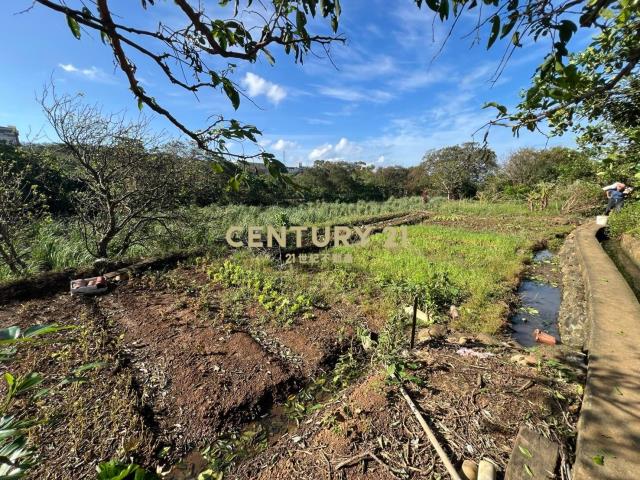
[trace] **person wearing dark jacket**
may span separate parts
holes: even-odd
[[[627,194],[630,193],[631,189],[627,187],[623,182],[617,182],[609,186],[603,188],[606,192],[609,199],[607,206],[604,213],[605,215],[609,215],[612,210],[619,211],[622,207],[624,205],[624,201]]]

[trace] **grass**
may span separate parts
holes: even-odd
[[[508,309],[506,299],[515,286],[525,261],[531,257],[527,249],[531,242],[525,236],[469,231],[464,229],[438,226],[419,225],[408,227],[409,246],[392,249],[384,247],[385,235],[375,236],[368,245],[343,247],[342,251],[352,253],[354,260],[352,268],[369,284],[380,284],[386,293],[404,304],[410,304],[413,294],[428,295],[427,309],[443,311],[451,304],[460,302],[460,316],[455,327],[459,329],[495,333],[502,325]]]
[[[171,223],[171,232],[158,231],[154,239],[147,242],[144,246],[136,245],[126,255],[130,257],[151,256],[189,248],[204,247],[214,248],[217,242],[222,241],[229,226],[239,226],[243,227],[269,225],[324,225],[347,224],[361,220],[423,208],[420,197],[407,197],[379,202],[334,203],[326,202],[311,202],[289,207],[261,207],[240,205],[214,206],[187,209],[181,212],[182,220]],[[58,271],[66,268],[90,265],[93,259],[85,249],[77,221],[72,218],[44,220],[32,226],[30,243],[24,250],[28,266],[27,275],[43,271]],[[15,278],[6,266],[0,263],[0,282]]]

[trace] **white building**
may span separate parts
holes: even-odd
[[[0,143],[6,143],[14,145],[19,145],[19,132],[15,126],[8,126],[4,127],[0,126]]]

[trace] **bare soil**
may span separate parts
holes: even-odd
[[[16,374],[40,371],[52,393],[39,400],[33,412],[44,420],[31,434],[41,460],[29,473],[30,478],[92,478],[97,463],[112,458],[129,458],[153,470],[160,464],[168,466],[265,412],[333,365],[336,359],[353,341],[358,319],[375,333],[383,322],[361,306],[339,303],[313,311],[313,318],[301,320],[288,327],[266,322],[259,306],[250,302],[240,308],[239,320],[227,321],[222,314],[229,291],[217,286],[202,290],[210,281],[197,267],[178,267],[168,275],[150,274],[135,278],[105,296],[89,299],[61,295],[5,305],[0,311],[0,327],[53,323],[77,327],[20,347],[17,358],[9,364],[0,364]],[[469,343],[465,346],[496,354],[486,359],[459,356],[457,340],[431,339],[414,353],[419,367],[414,373],[422,382],[406,385],[456,464],[467,458],[478,460],[488,456],[501,467],[505,465],[519,426],[526,424],[554,438],[570,439],[579,404],[570,384],[557,381],[555,368],[517,366],[508,360],[514,349],[497,341]],[[266,451],[236,466],[224,478],[335,478],[435,478],[445,472],[396,387],[375,369],[281,437],[270,440]],[[85,372],[83,382],[59,383],[81,365],[101,360],[105,366]],[[367,451],[372,457],[337,470],[339,462]]]
[[[560,439],[565,444],[573,435],[579,401],[577,393],[565,384],[549,377],[546,369],[520,366],[507,361],[512,349],[505,347],[485,347],[495,350],[496,356],[485,359],[459,356],[456,352],[461,346],[446,342],[432,342],[422,345],[414,354],[420,366],[414,373],[422,383],[407,383],[411,395],[457,467],[466,459],[478,461],[485,458],[490,459],[504,471],[518,431],[522,425],[527,425],[555,440]],[[399,394],[397,384],[389,382],[383,373],[372,373],[317,412],[296,431],[283,435],[273,445],[252,461],[244,463],[225,478],[250,479],[348,478],[352,479],[447,478],[447,473],[405,401]],[[356,461],[344,467],[340,465],[365,453],[371,454],[366,460]],[[480,349],[480,342],[470,345]]]

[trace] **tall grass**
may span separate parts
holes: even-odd
[[[420,197],[393,198],[383,202],[361,201],[354,203],[343,203],[311,202],[289,207],[263,207],[239,205],[214,206],[186,209],[180,213],[177,219],[171,223],[169,232],[158,229],[156,237],[143,245],[136,245],[127,252],[127,256],[136,257],[161,254],[167,252],[190,248],[211,248],[223,238],[229,226],[238,226],[245,228],[249,226],[278,225],[316,225],[349,223],[363,217],[416,210],[423,207]],[[91,263],[92,258],[87,252],[81,237],[79,225],[75,219],[42,220],[33,225],[29,246],[25,250],[28,267],[27,274],[87,265]],[[0,264],[0,281],[11,279],[12,275],[6,266]]]
[[[466,200],[449,201],[438,197],[429,202],[428,209],[434,211],[444,214],[461,214],[495,216],[521,216],[525,215],[546,216],[559,213],[559,208],[557,204],[552,203],[547,209],[540,211],[541,210],[530,211],[526,203],[514,201],[508,202],[495,202],[472,200]]]

